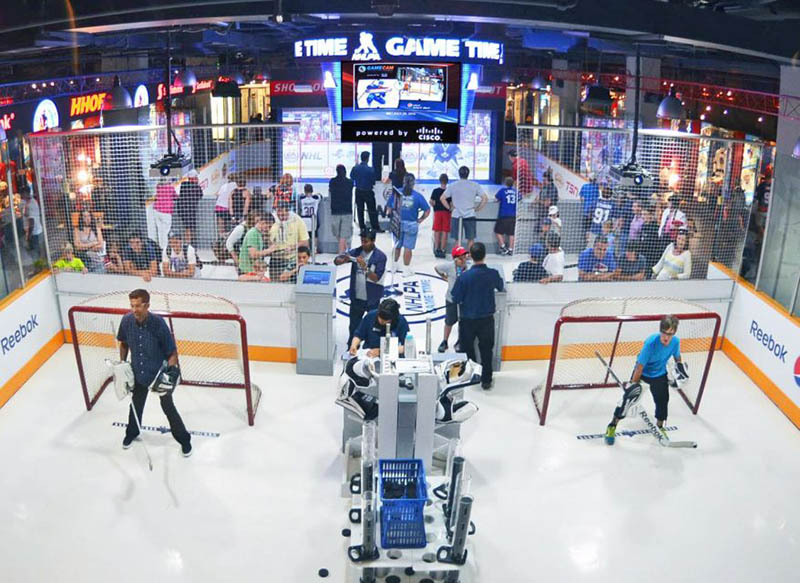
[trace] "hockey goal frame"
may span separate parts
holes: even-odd
[[[245,389],[246,406],[248,425],[253,426],[255,422],[255,416],[261,396],[260,389],[251,382],[249,363],[246,320],[239,314],[213,313],[201,312],[150,310],[150,313],[158,315],[164,318],[170,327],[170,332],[174,335],[173,319],[212,320],[216,321],[224,320],[236,322],[239,326],[243,369],[243,383],[205,381],[181,378],[181,384],[185,385],[239,389]],[[107,387],[114,380],[110,373],[92,399],[90,395],[85,375],[78,330],[75,321],[75,313],[81,313],[100,314],[122,316],[131,313],[130,309],[96,306],[77,305],[69,308],[68,315],[72,342],[78,368],[82,391],[87,411],[91,411]],[[180,364],[180,351],[177,359]]]
[[[554,384],[553,379],[558,358],[558,351],[562,327],[567,324],[582,323],[618,323],[608,362],[609,367],[613,366],[623,325],[627,322],[659,322],[665,314],[648,314],[643,315],[581,316],[560,316],[554,326],[553,340],[551,344],[549,361],[541,404],[537,396],[537,384],[531,391],[532,400],[539,419],[539,425],[545,425],[552,391],[613,388],[619,386],[607,370],[603,382]],[[679,386],[677,391],[695,416],[698,412],[713,358],[718,343],[721,318],[716,312],[707,311],[703,312],[672,313],[679,321],[690,320],[714,320],[714,328],[707,357],[703,368],[696,398],[694,403]]]

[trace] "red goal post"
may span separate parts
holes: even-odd
[[[252,427],[262,391],[251,380],[249,365],[246,323],[235,304],[227,299],[206,294],[150,292],[150,311],[163,317],[170,328],[177,346],[182,385],[244,389],[248,424]],[[114,292],[93,297],[69,309],[68,316],[73,345],[86,407],[90,411],[113,378],[105,363],[106,359],[119,360],[116,336],[121,318],[130,312],[128,292]]]
[[[531,391],[540,425],[545,424],[553,391],[610,388],[618,386],[594,352],[600,353],[620,379],[626,380],[630,377],[643,342],[649,335],[658,332],[660,319],[665,315],[675,315],[679,320],[677,335],[679,339],[682,359],[689,367],[690,380],[677,390],[693,414],[697,414],[705,387],[714,352],[717,346],[721,321],[719,314],[692,302],[671,298],[650,297],[646,298],[590,298],[576,301],[564,306],[554,327],[549,364],[546,375]]]

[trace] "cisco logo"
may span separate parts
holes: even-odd
[[[4,355],[11,351],[17,345],[24,341],[25,339],[39,324],[37,320],[39,314],[32,314],[26,322],[19,324],[18,328],[13,333],[0,337],[0,349],[2,350],[2,354]]]
[[[755,320],[752,320],[749,333],[773,355],[777,359],[784,363],[786,363],[787,350],[784,344],[777,341],[773,335],[764,331]],[[798,370],[797,365],[795,362],[795,374]]]

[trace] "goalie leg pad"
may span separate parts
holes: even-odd
[[[614,413],[614,417],[618,419],[622,419],[626,417],[630,410],[638,404],[642,395],[642,388],[640,383],[626,383],[623,389],[623,394]]]
[[[132,392],[135,383],[133,370],[130,362],[124,361],[115,361],[107,360],[106,363],[111,368],[112,372],[115,392],[119,400],[122,400]]]
[[[375,359],[353,357],[347,361],[345,365],[344,374],[358,386],[362,388],[370,386],[375,375]]]
[[[443,396],[437,403],[436,421],[441,424],[462,423],[474,415],[478,410],[478,406],[469,401],[462,401],[455,403],[449,398]]]

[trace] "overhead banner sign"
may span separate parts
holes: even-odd
[[[108,93],[104,92],[101,92],[92,94],[79,96],[70,97],[70,117],[77,117],[98,112],[105,109],[109,109],[110,103],[107,102]]]
[[[295,59],[323,61],[351,60],[360,62],[383,61],[391,61],[400,59],[429,60],[440,60],[500,64],[504,64],[504,44],[498,41],[440,37],[380,36],[370,32],[362,32],[356,37],[343,36],[324,38],[314,38],[299,40],[294,43],[294,55]]]

